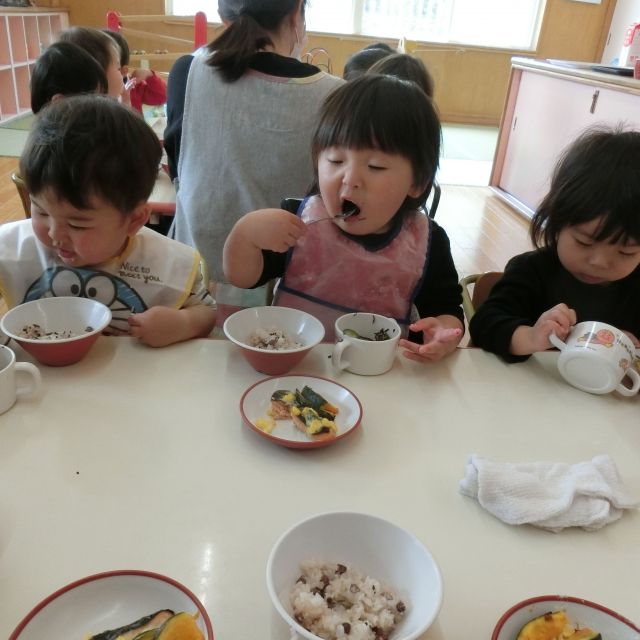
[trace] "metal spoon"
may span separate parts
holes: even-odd
[[[354,215],[359,211],[355,208],[350,210],[346,211],[324,218],[319,218],[306,223],[308,226],[317,222],[338,219],[346,219]]]

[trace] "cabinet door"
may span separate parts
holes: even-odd
[[[563,149],[585,128],[600,120],[599,116],[591,112],[592,104],[599,101],[598,89],[588,85],[531,72],[523,71],[521,79],[502,171],[498,186],[534,212],[548,189],[549,180],[556,162]]]

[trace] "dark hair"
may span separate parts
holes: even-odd
[[[273,45],[272,36],[279,29],[286,17],[292,14],[300,4],[303,15],[307,0],[218,0],[218,11],[221,18],[230,23],[221,34],[208,45],[208,49],[211,54],[207,64],[218,68],[227,82],[235,82],[247,71],[251,57],[258,51],[263,50],[266,46]]]
[[[549,191],[542,201],[532,219],[530,232],[534,246],[556,246],[559,233],[564,228],[589,222],[597,218],[602,218],[594,237],[596,241],[626,242],[631,239],[640,243],[640,132],[626,131],[620,125],[616,128],[604,127],[590,128],[578,137],[562,154],[553,172]]]
[[[368,70],[368,73],[377,73],[385,75],[391,75],[403,79],[413,81],[426,93],[428,97],[433,98],[434,90],[434,80],[424,64],[420,59],[408,54],[397,53],[388,55],[377,62]]]
[[[355,79],[366,73],[374,64],[392,54],[386,49],[378,47],[368,47],[358,51],[350,56],[345,63],[343,71],[343,78],[348,81]]]
[[[125,215],[131,213],[137,205],[147,200],[155,183],[161,154],[160,144],[152,130],[137,113],[105,95],[74,96],[53,102],[41,111],[33,126],[20,159],[20,173],[30,194],[36,195],[49,188],[59,198],[79,209],[89,209],[91,197],[99,197]]]
[[[363,50],[377,49],[381,49],[386,51],[389,53],[396,53],[397,49],[392,48],[390,45],[384,42],[375,42],[363,48]]]
[[[114,40],[120,52],[120,65],[123,67],[129,65],[130,61],[130,51],[128,43],[124,36],[119,32],[108,29],[102,29],[102,31]]]
[[[96,59],[105,72],[106,72],[112,62],[112,50],[118,51],[118,46],[115,40],[111,36],[104,32],[97,29],[86,27],[72,27],[63,31],[59,34],[58,41],[63,42],[70,42],[75,44],[83,49]]]
[[[85,51],[73,43],[67,42],[57,42],[50,45],[39,57],[35,63],[30,80],[31,106],[33,113],[37,113],[57,94],[65,95],[97,92],[106,94],[108,85],[105,73],[97,61]]]
[[[318,157],[321,151],[334,146],[358,149],[377,148],[384,152],[401,155],[411,162],[415,185],[425,185],[425,191],[417,198],[407,197],[402,209],[415,208],[423,205],[430,191],[438,167],[441,141],[441,129],[438,115],[432,102],[415,83],[389,76],[368,74],[342,85],[325,99],[319,117],[319,121],[312,139],[312,157],[316,182],[311,192],[318,193]]]

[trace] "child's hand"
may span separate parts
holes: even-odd
[[[136,83],[146,81],[149,77],[153,75],[153,71],[149,69],[143,69],[139,68],[133,70],[130,74],[130,80],[136,81]]]
[[[462,338],[463,332],[462,327],[452,327],[435,317],[427,317],[419,320],[408,327],[412,331],[423,331],[423,344],[420,345],[404,339],[399,340],[399,346],[408,349],[402,354],[409,359],[423,363],[438,361],[455,349]]]
[[[546,350],[553,346],[549,341],[549,336],[554,332],[560,339],[564,340],[570,331],[571,327],[576,324],[577,320],[575,311],[563,303],[555,306],[541,315],[532,328],[530,336],[531,344],[531,349],[530,353]]]
[[[268,250],[283,253],[296,244],[297,240],[303,236],[307,230],[306,226],[300,218],[282,209],[260,209],[245,215],[242,220],[242,230],[255,247],[261,250]]]
[[[128,319],[131,336],[139,339],[144,343],[152,347],[160,347],[177,342],[180,338],[176,339],[181,332],[181,317],[180,310],[172,309],[168,307],[160,306],[155,306],[141,313],[131,315]]]
[[[640,342],[636,336],[630,332],[626,331],[623,331],[631,340],[633,342],[634,346],[636,349],[640,348]]]

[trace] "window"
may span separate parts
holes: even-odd
[[[535,48],[545,0],[308,0],[306,16],[309,31],[362,35],[381,38],[405,38],[412,40],[475,45],[515,49],[531,49]],[[190,15],[203,8],[203,0],[166,0],[167,14]],[[217,11],[207,16],[210,21],[219,21]]]
[[[309,0],[307,11],[307,26],[310,31],[324,31],[338,33],[352,33],[375,37],[400,38],[404,36],[410,40],[427,41],[520,49],[534,49],[544,6],[544,0]]]

